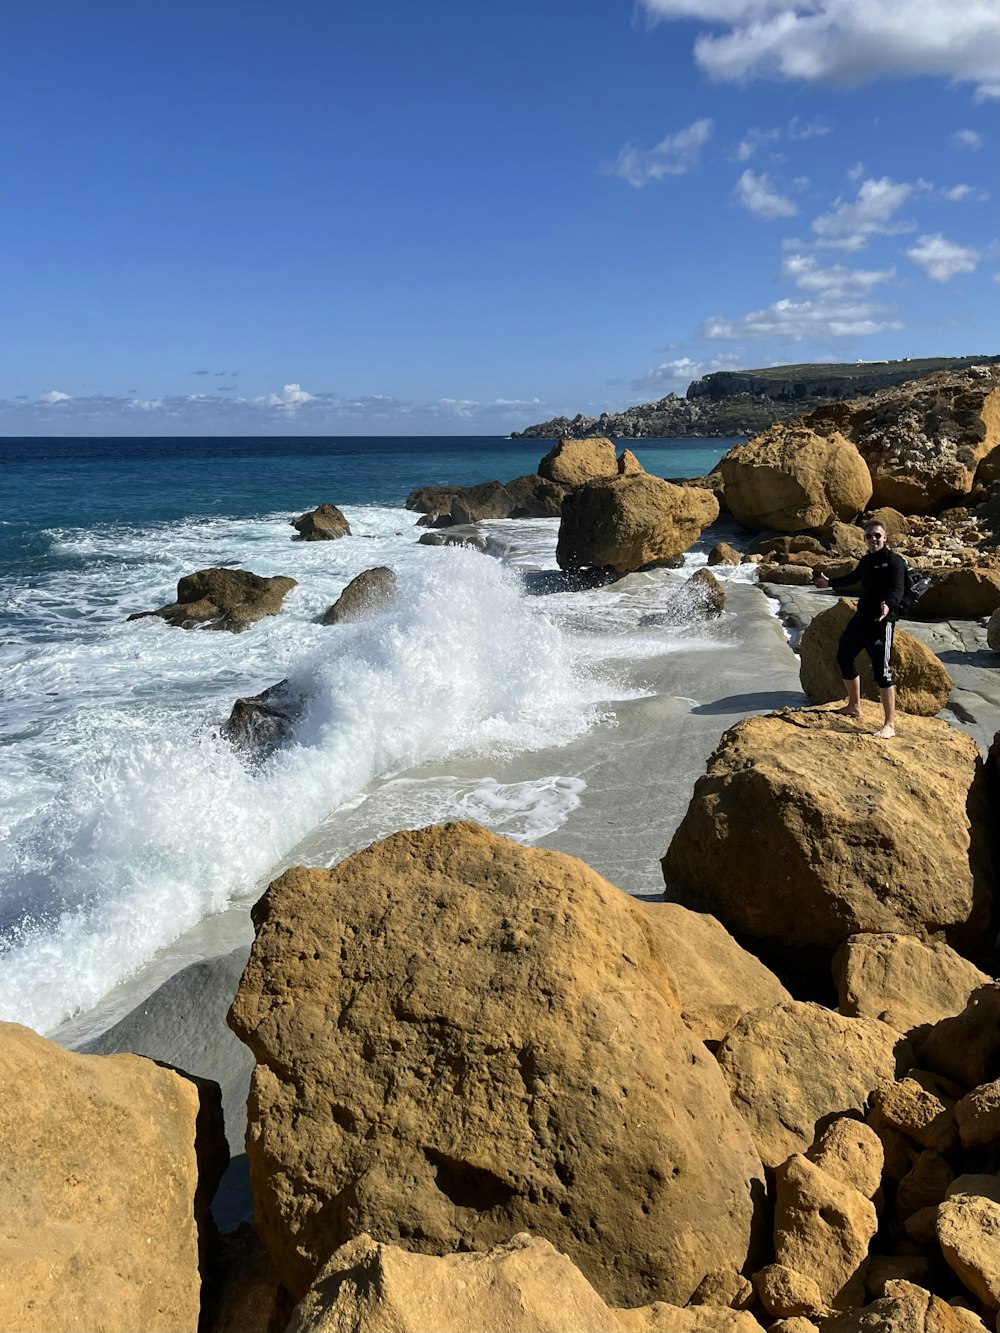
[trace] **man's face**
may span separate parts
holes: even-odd
[[[884,529],[880,527],[875,527],[866,530],[864,536],[868,549],[873,552],[880,550],[885,546],[886,534]]]

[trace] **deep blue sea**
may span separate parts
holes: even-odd
[[[489,757],[554,751],[588,732],[629,689],[607,666],[636,612],[614,588],[586,597],[528,595],[525,573],[553,569],[558,519],[490,522],[492,558],[466,548],[423,546],[405,495],[422,484],[469,484],[534,472],[549,442],[473,437],[282,439],[0,439],[0,1016],[46,1031],[90,1008],[185,932],[235,904],[252,902],[275,867],[337,811],[358,808],[356,846],[395,829],[466,816],[527,842],[557,830],[579,799],[585,779],[573,772],[549,772],[506,786],[490,778]],[[154,618],[128,622],[128,614],[172,602],[181,575],[219,564],[296,578],[281,612],[240,634],[177,630]],[[308,702],[292,743],[251,767],[219,733],[234,701],[287,677]],[[380,563],[394,568],[402,591],[395,610],[371,621],[324,628],[321,615],[357,573]],[[647,471],[670,477],[701,475],[713,466],[732,440],[628,441]],[[289,519],[323,501],[343,508],[353,534],[336,542],[294,543]],[[399,776],[470,753],[483,758],[484,777],[474,782]],[[329,844],[327,864],[354,848]]]

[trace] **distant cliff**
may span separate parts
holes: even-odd
[[[579,414],[572,419],[562,416],[512,433],[512,438],[585,438],[592,435],[619,438],[719,437],[754,435],[774,422],[816,409],[832,401],[849,399],[942,370],[957,371],[974,364],[989,364],[1000,361],[995,355],[848,364],[801,364],[735,372],[717,372],[690,383],[685,397],[671,394],[657,401],[630,407],[619,413],[602,413],[597,419]]]

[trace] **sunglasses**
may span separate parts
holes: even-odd
[[[876,533],[868,533],[864,534],[864,540],[870,542],[880,542],[885,540],[885,534],[880,532]]]

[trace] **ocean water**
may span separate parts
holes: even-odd
[[[620,663],[620,630],[636,626],[637,608],[628,590],[538,597],[531,576],[555,569],[556,519],[486,523],[491,555],[453,547],[423,547],[404,496],[419,484],[470,484],[535,470],[546,442],[469,439],[0,440],[0,1017],[47,1031],[90,1008],[199,921],[256,898],[273,871],[338,811],[341,844],[324,846],[326,863],[397,828],[466,816],[528,843],[554,832],[578,804],[587,781],[580,773],[554,771],[506,784],[489,777],[490,761],[565,747],[642,689]],[[172,602],[178,577],[219,564],[297,578],[281,613],[240,634],[177,630],[154,618],[128,622],[127,614]],[[219,733],[234,701],[286,677],[307,702],[291,743],[252,766]],[[323,627],[318,619],[353,576],[380,563],[395,569],[401,592],[395,611],[355,625]],[[731,441],[629,442],[647,470],[666,477],[707,472]],[[293,543],[289,518],[326,500],[342,507],[353,535],[336,542]],[[413,770],[473,754],[482,759],[482,778],[413,775]],[[670,638],[699,632],[680,625],[629,640],[633,656],[668,652]]]

